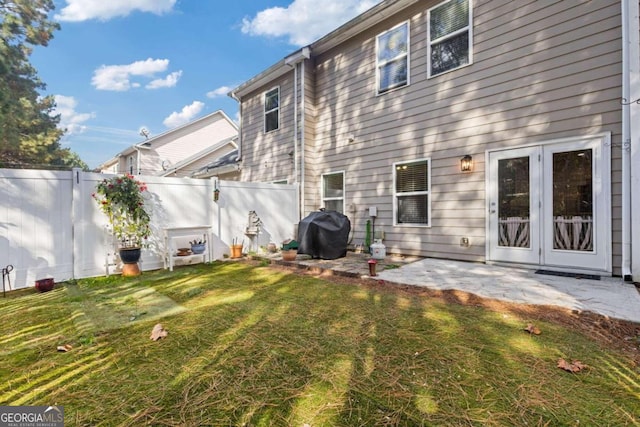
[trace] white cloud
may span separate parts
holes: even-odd
[[[105,21],[115,17],[126,16],[135,11],[147,12],[159,15],[171,11],[177,0],[66,0],[66,5],[61,9],[61,13],[55,15],[55,19],[62,21],[70,21],[74,22],[83,21],[94,19]]]
[[[173,128],[187,123],[200,113],[205,104],[199,101],[195,101],[191,104],[186,106],[179,112],[175,112],[171,113],[168,117],[164,119],[163,124],[169,128]]]
[[[231,87],[226,86],[222,86],[208,93],[205,95],[209,98],[214,98],[226,96],[232,89]]]
[[[133,87],[140,87],[140,82],[131,82],[131,76],[141,76],[149,78],[153,78],[155,74],[166,71],[169,64],[169,59],[155,59],[149,58],[143,61],[138,61],[125,65],[103,65],[94,71],[91,84],[99,90],[122,91],[126,91]]]
[[[155,79],[145,86],[148,89],[168,88],[176,86],[176,85],[182,74],[182,70],[176,72],[172,72],[163,79]]]
[[[307,45],[321,37],[380,2],[382,0],[327,0],[320,2],[316,0],[295,0],[287,7],[274,7],[258,12],[256,16],[251,18],[244,17],[242,27],[242,33],[258,36],[287,37],[290,44],[298,46]]]
[[[60,121],[58,125],[59,128],[67,130],[66,136],[82,133],[88,128],[83,123],[95,117],[95,113],[80,113],[76,111],[77,103],[74,97],[59,95],[55,95],[56,107],[53,112],[54,115],[60,115]]]

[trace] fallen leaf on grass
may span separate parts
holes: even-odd
[[[569,363],[565,360],[561,358],[558,360],[558,364],[557,367],[566,371],[576,373],[588,368],[588,365],[582,363],[582,362],[575,360],[571,363]]]
[[[528,324],[526,328],[524,329],[525,331],[531,333],[529,334],[539,335],[542,333],[540,329],[534,325],[532,324]]]
[[[70,344],[64,344],[66,345],[57,346],[57,351],[60,352],[67,352],[73,348]]]
[[[151,340],[156,341],[168,335],[168,331],[165,329],[163,327],[159,322],[158,324],[156,324],[152,330],[150,338]]]

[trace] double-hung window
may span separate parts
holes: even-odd
[[[280,93],[280,88],[276,87],[268,91],[264,95],[264,129],[265,133],[266,133],[279,129],[279,115]]]
[[[325,209],[344,213],[344,172],[338,172],[334,173],[322,174],[322,195],[323,205]]]
[[[430,159],[423,159],[409,162],[396,163],[393,165],[394,179],[394,225],[408,225],[431,226],[430,209],[431,204],[430,191]]]
[[[428,10],[428,56],[429,60],[428,73],[429,77],[437,75],[463,66],[471,63],[472,51],[472,27],[471,0],[448,0]]]
[[[404,86],[409,84],[409,23],[405,22],[379,35],[376,40],[377,63],[377,92],[382,93],[398,87]]]

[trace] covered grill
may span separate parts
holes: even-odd
[[[320,211],[313,212],[299,222],[298,229],[298,254],[306,254],[310,255],[314,258],[329,259],[334,259],[346,256],[349,232],[350,234],[350,222],[347,216],[335,211]]]

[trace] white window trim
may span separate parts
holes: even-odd
[[[264,92],[262,98],[263,123],[263,131],[265,134],[273,132],[279,130],[281,122],[280,119],[280,109],[281,101],[280,86],[275,86]],[[265,102],[267,93],[271,92],[277,89],[278,96],[278,107],[275,108],[268,111],[265,110]],[[267,131],[266,127],[267,123],[267,114],[277,110],[278,116],[278,126],[274,129]]]
[[[376,95],[383,95],[396,90],[410,85],[411,65],[410,61],[411,55],[410,56],[411,46],[411,32],[410,21],[406,20],[387,30],[381,33],[376,36],[375,56],[376,70],[376,84],[375,91]],[[383,64],[379,63],[378,57],[379,45],[379,38],[385,34],[405,24],[407,25],[407,52],[405,56],[407,63],[407,79],[406,83],[392,87],[382,91],[380,89],[380,69],[382,65],[393,61],[388,61]],[[395,60],[400,59],[400,56],[394,59]]]
[[[420,158],[404,161],[394,162],[392,166],[392,174],[393,178],[392,182],[393,204],[393,226],[397,227],[432,228],[432,208],[431,175],[431,171],[432,167],[431,158]],[[401,165],[427,161],[427,191],[407,192],[398,193],[396,189],[396,166]],[[427,213],[428,217],[428,224],[404,223],[398,223],[397,219],[398,205],[398,194],[403,196],[420,195],[426,194],[428,197]]]
[[[337,171],[323,173],[321,176],[321,183],[320,181],[321,189],[321,197],[323,208],[325,208],[325,201],[342,200],[343,204],[343,214],[345,214],[346,207],[345,204],[346,197],[346,193],[345,170]],[[342,174],[343,184],[342,192],[343,196],[341,197],[325,197],[324,180],[325,176],[334,175],[338,174]]]
[[[435,77],[469,66],[473,64],[473,0],[468,0],[469,6],[469,21],[467,27],[463,28],[434,40],[431,40],[430,21],[431,23],[430,16],[432,10],[453,0],[446,0],[428,9],[427,14],[427,78],[429,79]],[[468,63],[459,66],[440,73],[434,74],[431,73],[432,67],[431,61],[432,45],[433,45],[467,31],[468,32],[469,48],[469,59]]]

